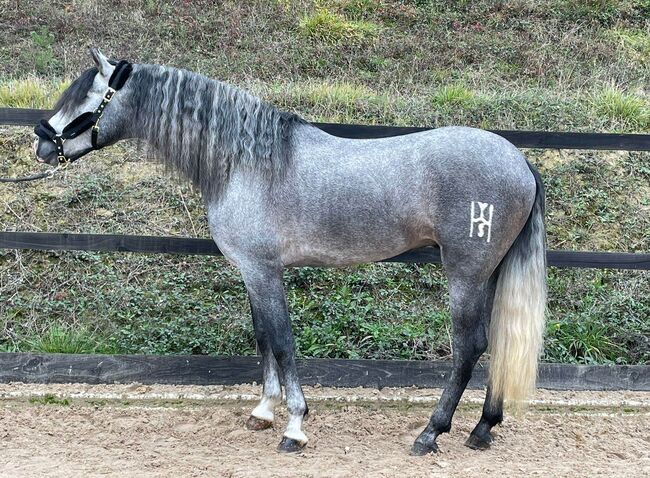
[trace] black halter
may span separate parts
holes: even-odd
[[[128,62],[122,59],[116,66],[109,80],[108,87],[99,106],[92,112],[86,112],[81,114],[63,128],[62,133],[57,133],[47,120],[42,120],[35,126],[34,131],[37,136],[46,141],[51,141],[55,144],[59,165],[67,165],[91,151],[102,148],[97,143],[99,128],[99,122],[104,112],[105,108],[111,100],[116,91],[122,88],[129,76],[132,70],[132,65]],[[74,138],[91,128],[91,141],[92,147],[82,151],[71,157],[64,155],[63,145],[65,140]]]

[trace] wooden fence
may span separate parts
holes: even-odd
[[[54,382],[73,382],[106,383],[136,381],[147,383],[220,384],[243,383],[262,379],[257,357],[216,358],[212,357],[70,356],[54,354],[0,353],[0,382],[19,381],[47,383]],[[300,374],[305,384],[318,383],[325,385],[354,386],[442,386],[451,365],[437,362],[346,360],[313,359],[301,361]],[[220,255],[213,240],[193,238],[23,232],[0,232],[0,248],[11,249],[104,251],[125,252]],[[632,390],[650,390],[650,366],[587,366],[556,364],[542,364],[538,382],[539,387],[555,389]],[[511,131],[493,131],[522,148],[624,150],[632,151],[650,151],[650,135]],[[650,254],[559,251],[548,251],[548,265],[560,267],[605,268],[650,270]],[[406,134],[427,129],[419,128],[317,123],[318,127],[331,134],[353,138],[374,138]],[[40,110],[0,108],[0,124],[15,125],[32,125],[52,112]],[[385,262],[426,263],[440,263],[440,250],[433,247],[426,247],[401,254]],[[485,381],[485,368],[478,364],[471,386],[482,387]]]
[[[130,355],[89,355],[18,353],[0,353],[0,383],[16,382],[35,383],[128,383],[192,385],[228,385],[263,381],[260,357],[164,356]],[[302,384],[345,387],[444,387],[451,368],[451,363],[434,361],[314,359],[313,359],[298,360],[298,371]],[[627,390],[650,391],[650,366],[617,366],[553,364],[540,364],[537,385],[541,388],[559,390]],[[487,379],[486,363],[479,363],[475,368],[469,388],[483,388]]]

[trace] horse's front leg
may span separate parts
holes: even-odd
[[[262,397],[259,403],[252,412],[247,422],[247,427],[252,430],[263,430],[269,428],[273,425],[275,407],[281,402],[282,397],[278,366],[277,362],[274,356],[268,336],[264,328],[264,322],[261,317],[257,314],[255,309],[251,307],[251,310],[258,348],[262,357],[263,371],[263,386]]]
[[[289,417],[288,424],[277,450],[284,452],[291,452],[300,450],[305,446],[308,440],[302,429],[302,421],[308,410],[299,381],[295,361],[295,345],[290,323],[286,301],[286,297],[282,281],[282,269],[278,267],[258,267],[242,269],[242,273],[248,292],[256,330],[260,329],[262,340],[266,347],[270,349],[272,357],[265,358],[265,373],[267,364],[274,358],[277,364],[284,383]],[[261,403],[256,409],[268,407]],[[265,376],[265,388],[267,383]],[[274,381],[269,377],[270,382]]]

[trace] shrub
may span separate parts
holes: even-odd
[[[31,49],[31,53],[36,70],[41,73],[50,73],[52,69],[58,65],[58,61],[54,58],[53,49],[52,47],[55,40],[54,34],[50,32],[47,27],[43,27],[37,31],[32,31],[30,35],[32,40],[33,45]]]

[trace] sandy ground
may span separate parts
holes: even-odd
[[[481,453],[462,446],[480,414],[481,391],[468,391],[456,414],[452,432],[439,438],[441,453],[424,457],[409,457],[408,449],[427,420],[440,390],[408,389],[366,389],[304,388],[312,411],[304,429],[311,440],[304,452],[288,456],[275,452],[287,415],[279,410],[276,428],[259,432],[247,431],[244,425],[259,390],[254,386],[218,387],[191,387],[127,385],[46,385],[0,384],[0,476],[14,477],[31,476],[130,476],[295,477],[323,477],[550,476],[650,476],[650,392],[560,392],[538,391],[533,406],[521,418],[508,418],[496,431],[494,447]],[[49,393],[69,399],[70,405],[45,404],[33,399]]]

